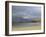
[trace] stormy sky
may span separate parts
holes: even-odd
[[[12,6],[12,16],[30,16],[34,17],[35,16],[40,17],[41,15],[41,7],[39,6],[40,7],[36,6],[38,7],[34,6]]]

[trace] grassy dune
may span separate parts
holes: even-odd
[[[18,31],[27,30],[40,30],[41,28],[41,26],[37,26],[27,27],[17,27],[13,26],[12,30],[14,31]]]

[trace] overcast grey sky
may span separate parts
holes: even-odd
[[[41,7],[31,6],[12,6],[12,15],[15,16],[41,16]]]

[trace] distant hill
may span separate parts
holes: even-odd
[[[40,22],[41,20],[41,18],[40,17],[36,17],[26,16],[21,17],[17,16],[19,17],[13,17],[12,20],[14,22]]]

